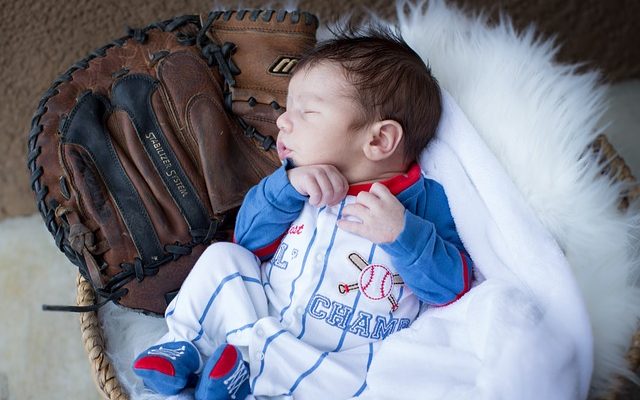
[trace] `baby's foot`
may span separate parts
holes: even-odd
[[[244,362],[240,353],[234,345],[224,344],[217,348],[207,362],[202,372],[200,379],[196,388],[195,396],[196,400],[224,400],[231,399],[244,400],[250,392],[248,365]]]
[[[171,342],[151,347],[139,355],[133,364],[134,373],[142,379],[146,387],[158,393],[169,395],[176,394],[186,387],[189,381],[197,370],[200,362],[200,356],[193,344],[183,341]]]

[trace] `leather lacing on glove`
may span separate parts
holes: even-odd
[[[169,261],[176,260],[182,256],[191,254],[193,246],[214,241],[224,241],[229,240],[227,233],[218,230],[218,224],[217,220],[212,220],[208,230],[191,230],[193,241],[182,246],[178,241],[172,245],[165,245],[164,248],[167,254],[153,263],[144,265],[139,257],[135,258],[133,263],[124,263],[120,264],[122,271],[112,277],[106,285],[102,286],[100,276],[95,274],[100,272],[105,268],[106,264],[97,265],[94,255],[102,254],[108,250],[108,245],[103,242],[95,245],[95,234],[81,223],[72,224],[69,231],[69,241],[72,247],[76,252],[84,255],[85,262],[89,264],[86,269],[80,268],[82,275],[92,283],[97,296],[105,300],[91,306],[73,306],[43,305],[43,310],[50,311],[83,312],[96,311],[110,301],[116,301],[128,293],[128,289],[122,287],[134,278],[140,283],[147,276],[151,276],[157,274],[160,267]]]
[[[230,113],[239,124],[243,131],[244,135],[259,142],[265,151],[276,148],[276,141],[272,136],[264,135],[248,123],[242,118],[234,114],[232,108],[232,94],[230,88],[234,86],[236,82],[234,76],[240,74],[241,70],[231,61],[231,56],[236,49],[235,44],[226,42],[221,46],[218,44],[210,41],[206,34],[213,22],[222,17],[225,21],[230,19],[234,11],[213,11],[208,14],[208,18],[198,33],[196,41],[206,59],[209,66],[217,65],[223,77],[225,82],[223,90],[224,106],[226,110]],[[255,10],[251,12],[250,19],[255,22],[262,12],[262,19],[267,22],[273,17],[274,10]],[[239,10],[236,14],[236,18],[239,20],[243,19],[248,11],[246,10]],[[287,14],[284,10],[277,13],[277,21],[282,22]],[[299,21],[299,13],[295,12],[292,15],[292,21]],[[275,101],[270,104],[276,111],[281,106]],[[253,105],[249,98],[249,106],[255,105],[255,98]],[[308,14],[304,13],[306,19]]]

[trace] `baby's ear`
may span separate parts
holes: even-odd
[[[396,120],[384,120],[374,123],[369,129],[367,133],[368,139],[365,143],[363,150],[367,158],[373,161],[379,161],[387,158],[394,154],[401,142],[403,137],[403,128]]]

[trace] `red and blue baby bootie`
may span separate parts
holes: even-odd
[[[158,393],[168,395],[176,394],[186,387],[190,382],[193,383],[197,378],[195,374],[200,365],[200,356],[194,345],[185,341],[178,341],[152,346],[137,357],[133,364],[134,373],[142,379],[145,386],[150,389]]]
[[[216,349],[205,365],[196,388],[195,395],[195,400],[243,400],[250,394],[249,375],[249,369],[247,363],[243,361],[242,356],[235,346],[228,344],[223,344]]]

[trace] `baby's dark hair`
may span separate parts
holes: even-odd
[[[440,118],[442,107],[440,89],[429,68],[420,57],[402,38],[398,31],[379,25],[373,25],[363,28],[355,28],[349,25],[333,32],[336,37],[322,42],[305,54],[296,67],[295,71],[300,71],[326,61],[334,62],[341,66],[347,79],[355,88],[355,99],[361,106],[361,115],[352,128],[359,129],[377,121],[388,119],[396,120],[402,127],[404,132],[404,161],[408,163],[418,159],[418,156],[435,134]]]

